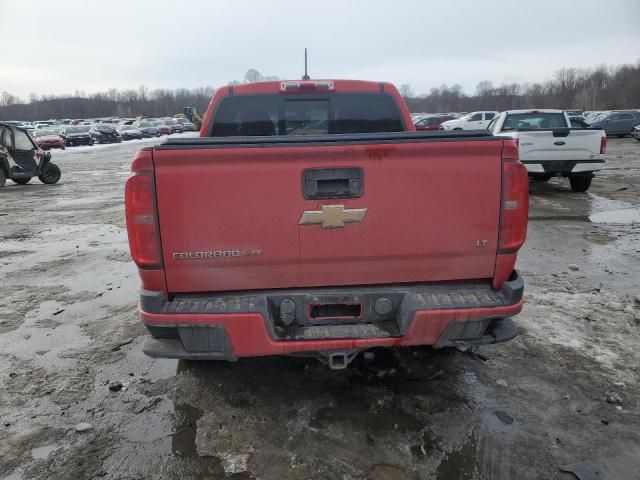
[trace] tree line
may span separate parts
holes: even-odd
[[[150,89],[143,85],[135,90],[131,89],[119,90],[113,88],[106,91],[89,94],[81,91],[66,95],[42,95],[30,94],[28,102],[6,91],[0,92],[0,120],[42,120],[68,118],[75,119],[109,117],[130,117],[143,116],[156,117],[171,116],[177,113],[181,113],[186,106],[195,107],[198,112],[205,112],[215,90],[211,86],[189,89],[184,88],[174,89]],[[255,69],[249,69],[244,75],[244,82],[251,82],[277,80],[277,76],[265,76]],[[228,83],[234,85],[243,83],[237,79]]]
[[[109,89],[108,91],[89,94],[78,92],[72,95],[44,95],[39,97],[32,94],[29,103],[23,103],[16,97],[4,92],[0,95],[0,120],[41,120],[65,118],[90,118],[116,116],[121,117],[131,117],[142,116],[159,117],[181,113],[184,106],[195,106],[198,112],[205,111],[214,91],[213,87],[205,87],[190,89],[160,89],[150,90],[144,85],[135,90],[125,90]]]
[[[479,110],[502,110],[522,108],[553,108],[591,110],[602,110],[632,108],[640,108],[640,60],[634,64],[626,64],[610,67],[604,65],[587,69],[564,68],[556,72],[552,78],[543,83],[512,83],[496,86],[490,81],[480,81],[473,94],[466,94],[460,85],[433,87],[428,93],[414,96],[412,86],[405,84],[400,86],[400,91],[412,112],[459,112]],[[126,117],[145,116],[158,117],[180,113],[185,106],[195,106],[199,112],[205,112],[214,90],[211,86],[189,89],[149,89],[144,85],[135,90],[111,90],[90,94],[78,91],[71,95],[30,95],[28,101],[6,92],[0,93],[0,120],[44,120],[54,118],[90,118],[111,116]],[[254,69],[249,69],[244,76],[244,82],[278,80],[278,76],[264,76]],[[238,84],[243,82],[235,80],[229,84]]]
[[[512,83],[496,86],[490,81],[480,81],[472,95],[466,95],[460,85],[446,86],[431,89],[429,93],[416,96],[412,94],[411,85],[403,85],[399,88],[412,112],[459,112],[479,110],[504,110],[524,108],[551,108],[588,110],[604,110],[640,108],[640,60],[634,64],[626,64],[610,67],[603,65],[589,69],[564,68],[556,72],[552,78],[543,83]]]

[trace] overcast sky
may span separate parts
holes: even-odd
[[[489,80],[495,83],[544,81],[562,66],[582,67],[637,62],[640,58],[640,0],[520,1],[487,0],[359,1],[292,1],[96,0],[0,0],[0,31],[3,53],[0,57],[0,88],[25,98],[32,92],[39,94],[72,93],[77,90],[93,92],[112,88],[136,88],[143,84],[152,89],[224,85],[235,79],[242,80],[248,68],[283,78],[299,78],[303,72],[303,47],[310,48],[310,76],[318,78],[347,78],[390,81],[398,85],[408,82],[418,94],[440,85],[459,83],[470,94],[480,80]]]

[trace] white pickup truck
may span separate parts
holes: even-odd
[[[542,109],[538,110],[514,110],[502,112],[493,119],[487,128],[492,135],[518,139],[520,159],[527,169],[530,177],[539,181],[546,181],[553,177],[568,177],[573,192],[585,192],[590,187],[594,172],[602,169],[605,163],[606,135],[603,130],[592,128],[571,128],[570,120],[563,110]]]

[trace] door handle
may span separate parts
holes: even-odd
[[[333,169],[308,169],[303,171],[302,178],[302,187],[304,199],[323,199],[356,198],[362,196],[364,190],[362,169],[358,168],[335,168]]]

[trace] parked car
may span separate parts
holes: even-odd
[[[472,112],[458,119],[450,120],[442,123],[440,127],[444,130],[475,130],[486,129],[489,123],[498,113],[497,111],[480,111],[476,112]]]
[[[166,126],[170,127],[171,131],[171,133],[183,133],[183,128],[181,124],[179,123],[174,119],[164,119],[162,120]]]
[[[581,116],[569,116],[569,120],[572,128],[591,128],[591,125]]]
[[[633,137],[637,140],[640,141],[640,124],[635,126],[631,133],[632,137]]]
[[[169,135],[172,133],[172,129],[170,126],[166,125],[164,121],[160,120],[157,120],[152,122],[158,129],[161,135]]]
[[[117,125],[116,130],[123,140],[142,139],[143,135],[142,131],[136,127],[132,125],[128,125]]]
[[[91,126],[91,134],[96,144],[97,143],[103,144],[110,143],[120,143],[122,140],[114,125],[105,123],[97,123]]]
[[[131,254],[142,281],[138,313],[153,337],[146,340],[143,351],[153,357],[233,361],[241,357],[295,354],[317,355],[333,369],[345,368],[363,349],[423,345],[464,348],[510,340],[518,334],[512,317],[522,310],[524,283],[514,266],[527,232],[528,180],[514,139],[491,136],[486,132],[416,132],[404,101],[393,84],[344,80],[306,81],[295,80],[236,85],[216,90],[198,139],[168,139],[164,144],[136,152],[125,189],[126,220]]]
[[[32,136],[40,148],[44,150],[49,150],[53,148],[58,148],[65,149],[65,144],[64,139],[60,136],[58,131],[54,129],[46,129],[41,129],[33,130]]]
[[[633,128],[640,120],[640,112],[630,111],[611,111],[613,112],[604,113],[592,120],[591,125],[594,127],[603,129],[606,132],[607,136],[617,135],[619,137],[623,137],[630,134]]]
[[[141,131],[144,138],[159,137],[161,134],[159,129],[151,120],[137,120],[132,123],[133,126],[137,128]]]
[[[425,117],[421,118],[414,124],[417,131],[432,130],[439,130],[441,125],[443,122],[455,119],[455,117],[448,115],[444,116],[440,115],[432,115]]]
[[[63,126],[60,130],[60,135],[63,139],[66,146],[93,145],[94,141],[90,132],[91,130],[89,126],[67,125],[69,126]]]
[[[519,158],[526,167],[530,177],[539,181],[546,181],[555,176],[568,178],[573,192],[586,192],[590,186],[595,172],[601,170],[605,163],[606,136],[603,130],[597,129],[588,130],[572,128],[569,118],[563,110],[541,109],[539,110],[514,110],[503,112],[494,118],[488,127],[488,132],[495,136],[513,138],[519,142]]]
[[[185,118],[177,118],[176,120],[182,127],[184,132],[185,131],[196,131],[196,128],[194,123]]]

